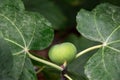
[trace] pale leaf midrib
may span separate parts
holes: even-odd
[[[102,47],[102,60],[101,60],[103,64],[104,70],[106,73],[107,76],[108,74],[109,78],[110,76],[112,80],[112,76],[107,69],[105,62],[104,53],[104,51],[105,47]]]
[[[21,51],[14,53],[13,52],[13,56],[19,55],[20,54],[26,51],[22,50]]]
[[[23,70],[25,66],[25,64],[27,53],[25,52],[24,56],[23,60],[24,58],[23,64],[21,68],[20,74],[17,79],[18,80],[20,80],[20,78],[23,72]],[[22,63],[21,62],[21,64],[22,64]]]
[[[98,33],[102,40],[105,41],[104,37],[103,36],[98,28],[98,26],[96,20],[96,13],[97,15],[96,9],[94,13],[94,18],[93,18],[95,22],[95,26]]]
[[[117,41],[113,41],[106,44],[108,45],[118,43],[120,42],[120,40],[115,40]]]
[[[7,20],[13,25],[20,35],[23,41],[25,48],[26,46],[26,42],[22,33],[15,24],[15,23],[12,22],[8,17],[3,14],[0,14],[0,16],[4,17],[6,20]]]
[[[120,25],[114,29],[107,38],[105,42],[106,44],[108,42],[111,37],[116,31],[120,29]]]
[[[110,46],[107,46],[105,47],[109,47],[108,48],[120,53],[120,50]]]
[[[35,27],[32,34],[30,41],[27,46],[28,49],[34,37],[36,29],[36,26]],[[34,24],[36,25],[36,23]]]
[[[23,46],[16,42],[10,39],[6,38],[4,38],[5,40],[14,44],[18,46],[23,49],[24,49],[24,46]]]

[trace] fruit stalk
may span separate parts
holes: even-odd
[[[64,74],[65,77],[69,80],[74,80],[69,76],[67,75],[69,74]]]
[[[86,49],[77,54],[76,57],[77,58],[84,54],[88,52],[102,47],[104,45],[96,45],[98,46],[94,46]]]
[[[29,57],[34,60],[45,64],[57,69],[61,71],[64,71],[62,70],[64,69],[59,66],[55,64],[50,62],[37,57],[28,52]]]

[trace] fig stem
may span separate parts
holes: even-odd
[[[86,49],[80,52],[76,55],[76,59],[77,58],[84,54],[88,52],[102,47],[104,45],[100,44],[102,45],[97,45]]]
[[[37,57],[28,52],[27,52],[30,58],[34,60],[42,63],[50,66],[57,69],[57,70],[64,71],[62,70],[64,69],[59,66],[51,62],[45,60]]]
[[[69,80],[73,80],[68,74],[64,74],[65,77]]]
[[[42,68],[41,66],[37,72],[36,70],[36,74],[40,73],[45,67],[46,66],[42,66]]]

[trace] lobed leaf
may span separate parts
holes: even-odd
[[[28,51],[31,50],[40,50],[45,48],[49,46],[53,38],[53,31],[51,27],[51,24],[42,16],[37,13],[35,13],[24,11],[20,11],[20,10],[15,8],[18,8],[18,7],[14,6],[1,6],[0,9],[0,32],[1,32],[3,37],[9,44],[12,51],[12,54],[14,59],[13,64],[14,62],[11,74],[13,73],[13,75],[11,75],[15,78],[12,80],[36,80],[36,78],[33,66],[27,54]],[[14,0],[13,4],[11,3],[8,4],[13,5],[18,3],[18,1]],[[23,8],[21,7],[19,7],[21,9]],[[11,10],[12,9],[14,10]]]
[[[83,10],[83,9],[78,13],[77,18],[77,28],[80,33],[85,37],[89,39],[94,41],[101,42],[103,45],[103,47],[94,55],[90,58],[85,67],[85,72],[89,79],[92,80],[119,80],[120,78],[120,44],[120,36],[119,38],[120,30],[120,8],[116,6],[106,3],[98,5],[95,9],[90,12],[90,11]]]

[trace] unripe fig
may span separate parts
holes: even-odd
[[[52,49],[50,49],[48,54],[51,61],[59,65],[61,65],[65,62],[69,63],[70,62],[74,59],[77,52],[77,50],[75,46],[71,43],[67,42],[64,43],[58,44],[57,44],[52,47],[50,48]]]

